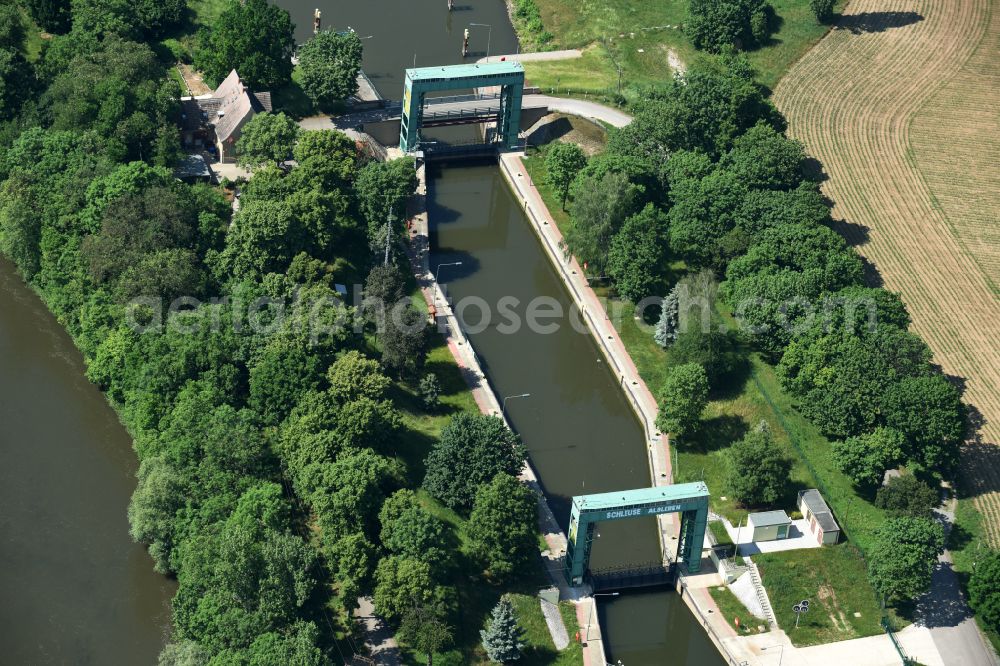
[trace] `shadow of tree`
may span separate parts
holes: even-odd
[[[888,29],[902,27],[916,23],[924,19],[923,15],[910,11],[902,11],[900,12],[864,12],[856,14],[843,15],[835,23],[835,29],[848,30],[854,34],[883,32]]]
[[[742,438],[750,428],[743,418],[733,415],[721,415],[703,421],[699,430],[695,435],[679,440],[675,445],[680,452],[690,452],[706,454],[729,447],[732,443]]]
[[[941,627],[954,627],[973,615],[961,592],[958,579],[950,562],[938,562],[932,573],[932,579],[931,590],[915,603],[914,615],[920,623],[930,628]]]

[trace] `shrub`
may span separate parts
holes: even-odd
[[[970,604],[977,614],[987,625],[995,630],[1000,629],[1000,552],[991,550],[978,559],[968,585],[969,598]]]
[[[875,505],[896,516],[923,517],[929,517],[932,511],[940,502],[940,497],[935,489],[911,474],[891,478],[887,484],[878,490]]]
[[[830,20],[833,14],[833,10],[836,0],[810,0],[810,7],[818,22],[824,23]]]

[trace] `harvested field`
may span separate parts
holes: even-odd
[[[775,90],[776,103],[789,119],[790,130],[822,163],[829,178],[823,188],[836,203],[834,214],[844,235],[871,261],[887,288],[901,293],[913,316],[915,329],[929,344],[944,372],[965,380],[965,399],[974,409],[979,432],[963,453],[964,478],[986,520],[984,526],[993,545],[1000,545],[1000,305],[996,284],[1000,283],[1000,175],[996,164],[1000,150],[1000,1],[991,0],[853,0],[833,30],[792,69]]]

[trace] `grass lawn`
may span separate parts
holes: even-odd
[[[550,665],[555,666],[575,666],[582,663],[582,646],[571,639],[577,628],[576,610],[573,603],[564,601],[559,604],[559,609],[571,638],[570,645],[561,652],[556,651],[542,613],[539,600],[536,596],[521,594],[511,595],[519,623],[524,630],[524,639],[527,646],[521,658],[517,663],[532,666]]]
[[[715,539],[717,545],[733,545],[732,539],[729,535],[724,524],[720,521],[714,520],[708,523],[708,526]]]
[[[767,628],[767,622],[754,617],[743,604],[726,586],[709,588],[709,592],[719,608],[719,611],[729,624],[742,636],[751,635],[761,633],[757,628],[764,625],[766,632]],[[735,619],[739,619],[739,628],[736,630]]]
[[[687,65],[700,56],[680,28],[687,16],[688,0],[609,0],[583,3],[572,0],[536,0],[545,26],[555,37],[550,49],[587,48],[589,57],[574,61],[533,63],[526,66],[529,81],[544,88],[551,88],[557,79],[571,93],[607,91],[617,87],[617,65],[622,68],[623,90],[626,96],[635,95],[635,87],[667,80],[672,75],[671,58]],[[767,45],[748,54],[763,84],[772,87],[803,54],[826,33],[828,27],[817,23],[810,10],[808,0],[771,0],[781,23]]]
[[[559,194],[547,183],[546,172],[544,161],[546,150],[543,146],[541,150],[533,151],[533,155],[522,160],[532,181],[561,232],[565,233],[570,223],[570,214],[562,208]]]
[[[759,568],[779,625],[785,630],[795,645],[802,646],[851,639],[883,633],[880,623],[882,611],[871,588],[858,582],[866,579],[866,573],[857,549],[848,543],[835,546],[756,555],[752,558]],[[803,599],[808,599],[810,603],[809,611],[800,617],[799,627],[795,629],[795,614],[792,607]]]
[[[230,0],[188,0],[188,7],[192,14],[191,21],[195,29],[211,24],[226,8],[230,4]]]
[[[22,46],[22,51],[25,58],[30,62],[34,63],[38,61],[43,45],[44,41],[41,36],[42,32],[41,28],[35,23],[26,9],[22,7],[20,10],[21,16],[21,21],[24,31],[25,36]]]
[[[950,532],[947,546],[951,553],[955,570],[964,588],[972,571],[977,555],[988,547],[988,542],[984,533],[982,515],[973,504],[972,500],[960,493],[955,515],[955,521]],[[985,625],[977,615],[976,620],[984,634],[996,650],[1000,653],[1000,632]]]
[[[566,60],[533,62],[529,61],[524,63],[527,85],[539,87],[543,93],[563,96],[572,93],[602,94],[617,86],[617,72],[603,46],[596,45],[587,48],[581,58]]]

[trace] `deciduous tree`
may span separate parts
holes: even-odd
[[[549,183],[561,197],[562,210],[565,210],[566,202],[572,184],[577,175],[586,164],[587,160],[585,153],[577,144],[562,142],[556,142],[548,149],[545,158],[546,177]]]
[[[888,520],[877,528],[874,541],[868,551],[869,577],[876,590],[889,602],[916,598],[929,589],[933,569],[944,546],[944,535],[940,524],[929,518],[900,517]]]
[[[523,575],[531,569],[538,552],[537,529],[537,496],[529,488],[507,473],[496,474],[491,482],[479,488],[470,517],[468,529],[473,552],[488,572],[491,577],[497,580],[504,580]]]
[[[688,363],[671,368],[659,393],[659,413],[655,422],[658,428],[676,437],[683,437],[697,430],[701,414],[707,404],[709,388],[707,376],[703,367],[696,363]]]
[[[465,413],[459,413],[445,427],[426,460],[427,473],[423,485],[430,494],[451,508],[465,512],[471,510],[480,486],[489,483],[497,474],[504,473],[514,476],[519,474],[526,456],[526,450],[518,438],[499,417]]]
[[[330,109],[334,104],[343,101],[358,90],[357,77],[361,66],[363,47],[360,39],[354,31],[340,32],[325,30],[316,34],[298,49],[298,54],[302,88],[319,109]]]
[[[301,130],[294,121],[283,113],[271,113],[263,112],[255,115],[242,129],[241,137],[236,145],[238,162],[242,165],[253,167],[271,163],[278,164],[288,159],[292,154],[293,148]]]
[[[194,61],[197,68],[205,73],[209,80],[220,82],[234,69],[253,90],[264,90],[278,88],[288,83],[292,70],[291,56],[294,50],[294,26],[287,11],[264,0],[230,0],[228,5],[210,27],[199,32]]]
[[[690,0],[689,17],[684,27],[696,47],[713,52],[719,52],[729,45],[740,49],[751,49],[764,43],[770,34],[770,25],[774,10],[765,0]]]
[[[769,431],[766,427],[758,427],[732,446],[727,460],[727,484],[731,491],[732,496],[744,506],[751,507],[774,505],[782,496],[789,482],[791,463],[774,443]]]
[[[386,162],[373,161],[364,166],[359,173],[355,185],[355,191],[360,209],[367,224],[369,244],[374,252],[385,252],[387,230],[391,232],[390,250],[395,240],[400,239],[405,231],[405,216],[407,199],[416,191],[417,181],[413,160],[408,157]]]
[[[572,224],[565,234],[565,243],[567,251],[575,256],[580,262],[588,265],[588,272],[598,275],[604,275],[612,237],[617,233],[626,218],[634,213],[639,203],[639,189],[629,182],[624,174],[609,172],[600,177],[593,176],[580,186],[579,191],[571,206]]]
[[[428,666],[433,666],[433,658],[435,653],[450,645],[453,640],[453,630],[442,617],[444,613],[438,609],[418,606],[407,610],[403,616],[398,634],[401,639],[418,651],[426,655]]]
[[[995,630],[1000,627],[1000,552],[988,549],[981,555],[977,556],[974,568],[968,584],[969,600],[972,607],[980,618],[989,626]]]
[[[652,204],[648,204],[641,212],[626,219],[622,227],[611,240],[611,247],[608,255],[607,272],[614,282],[617,291],[624,297],[636,303],[650,294],[662,276],[667,249],[667,238],[668,232],[666,216]]]
[[[940,497],[938,491],[914,475],[909,473],[890,478],[887,484],[878,489],[875,504],[892,515],[919,518],[932,518],[932,510],[940,504]]]
[[[890,428],[880,427],[871,432],[833,443],[833,457],[839,468],[853,480],[855,484],[864,488],[874,488],[881,484],[886,470],[896,465],[902,460],[905,440],[901,432]]]

